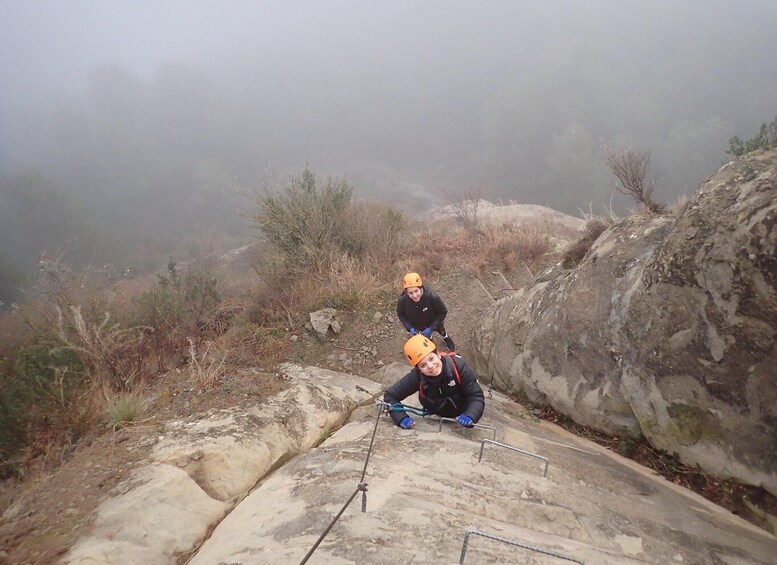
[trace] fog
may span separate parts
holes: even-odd
[[[725,153],[731,135],[748,136],[777,115],[777,2],[770,1],[526,1],[306,1],[93,1],[41,2],[2,0],[0,12],[0,256],[26,268],[43,248],[71,235],[90,242],[85,257],[110,241],[112,253],[130,252],[142,236],[182,237],[193,230],[239,229],[239,211],[248,205],[234,192],[281,183],[289,173],[309,166],[320,175],[347,176],[359,198],[384,200],[417,212],[445,201],[444,195],[479,190],[484,198],[548,205],[569,213],[627,203],[612,198],[614,182],[601,163],[601,144],[649,149],[658,183],[657,198],[667,201],[694,191],[696,185],[730,157]]]

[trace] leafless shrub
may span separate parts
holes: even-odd
[[[63,307],[57,304],[57,337],[64,346],[78,354],[91,375],[93,382],[98,386],[109,385],[112,389],[129,390],[142,371],[143,360],[132,354],[135,347],[146,339],[149,328],[140,326],[123,329],[111,322],[111,313],[106,311],[101,321],[95,322],[85,320],[82,314],[80,305],[70,305]]]
[[[446,199],[450,204],[454,217],[468,230],[474,232],[479,232],[479,226],[478,209],[480,205],[482,197],[482,186],[466,188],[460,195],[456,193],[452,190],[444,187],[442,191]]]
[[[189,367],[197,387],[199,388],[210,389],[216,385],[223,374],[223,369],[230,352],[228,348],[224,352],[219,352],[215,355],[209,355],[213,342],[208,342],[201,354],[198,355],[196,345],[193,339],[187,338],[189,345]]]
[[[621,184],[615,188],[621,193],[631,198],[637,203],[651,213],[660,213],[664,211],[665,206],[655,202],[652,197],[655,187],[655,177],[648,177],[650,157],[650,152],[646,150],[626,149],[615,149],[604,144],[602,151],[605,163]]]

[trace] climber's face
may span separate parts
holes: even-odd
[[[442,361],[439,355],[435,352],[429,352],[417,365],[418,369],[425,375],[429,377],[437,377],[441,374],[442,368]]]
[[[423,295],[423,291],[422,287],[408,287],[406,290],[407,294],[413,302],[418,302]]]

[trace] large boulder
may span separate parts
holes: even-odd
[[[475,365],[480,374],[492,374],[495,386],[538,403],[547,404],[583,424],[608,433],[645,437],[655,446],[677,455],[681,460],[725,477],[734,477],[777,493],[777,351],[775,344],[777,321],[777,149],[753,154],[726,165],[701,185],[681,216],[631,216],[603,233],[578,267],[571,270],[554,269],[528,288],[500,301],[476,333]]]

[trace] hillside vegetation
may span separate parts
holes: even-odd
[[[172,372],[185,376],[196,390],[212,389],[240,367],[271,368],[290,354],[290,335],[304,333],[308,313],[325,306],[367,313],[379,303],[391,304],[397,292],[397,281],[406,270],[417,270],[429,276],[461,265],[475,273],[496,267],[509,272],[525,264],[534,270],[554,260],[553,234],[530,222],[508,228],[456,229],[463,221],[443,215],[430,222],[419,222],[388,206],[357,202],[347,181],[335,179],[321,180],[308,168],[279,188],[254,194],[251,219],[262,241],[242,250],[235,261],[212,256],[181,265],[171,258],[165,270],[153,276],[130,277],[114,271],[110,265],[99,269],[72,270],[67,254],[40,257],[40,273],[17,306],[1,313],[0,322],[0,451],[2,476],[20,478],[51,468],[66,458],[78,442],[154,416],[166,399],[164,377]]]
[[[137,456],[116,446],[131,432],[152,434],[167,420],[189,414],[260,400],[287,386],[273,371],[283,360],[327,367],[347,347],[322,340],[306,328],[309,312],[324,307],[337,307],[351,337],[361,342],[376,337],[371,330],[375,314],[393,310],[402,274],[412,269],[435,281],[455,271],[467,271],[473,279],[500,271],[511,278],[539,275],[553,265],[575,266],[601,233],[619,220],[615,217],[560,218],[550,209],[540,220],[538,207],[494,206],[478,199],[425,215],[420,221],[389,207],[355,201],[351,185],[340,179],[319,180],[308,168],[279,188],[253,194],[251,218],[259,240],[243,248],[185,263],[172,260],[155,276],[130,277],[109,268],[78,270],[69,268],[67,256],[41,257],[39,276],[18,306],[0,315],[0,451],[4,481],[0,496],[2,511],[24,490],[36,492],[41,508],[58,503],[69,489],[47,492],[45,479],[60,467],[59,480],[72,487],[80,481],[64,464],[89,445],[115,464]],[[677,482],[733,509],[741,508],[743,491],[761,504],[765,493],[708,477],[641,442],[599,434],[542,406],[533,412],[636,459]],[[79,502],[87,514],[102,490],[123,476],[109,465],[92,481],[100,488]],[[23,521],[6,523],[0,541],[12,539],[22,529],[32,527]],[[401,353],[380,349],[377,364],[401,359]],[[520,223],[501,223],[509,213],[521,217]]]

